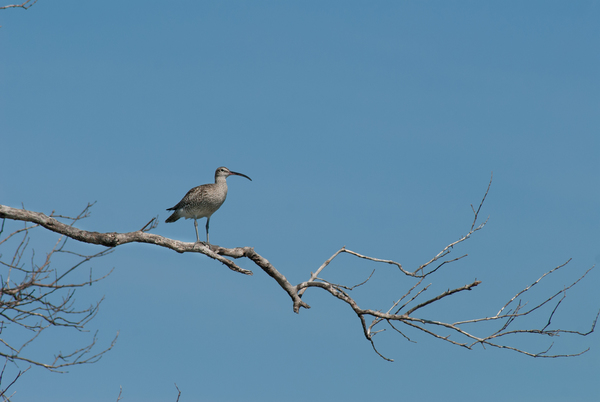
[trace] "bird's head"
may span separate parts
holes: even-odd
[[[217,178],[222,177],[226,178],[231,175],[236,175],[244,177],[252,181],[252,179],[246,175],[241,173],[230,171],[228,168],[224,167],[220,167],[216,170],[215,175],[215,180],[217,180]]]

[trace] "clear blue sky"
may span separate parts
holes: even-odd
[[[395,260],[413,269],[469,230],[472,204],[479,203],[493,170],[494,182],[482,214],[491,216],[487,227],[454,252],[470,256],[431,279],[432,294],[479,279],[481,286],[426,312],[438,320],[495,314],[504,302],[549,269],[573,257],[570,266],[531,296],[534,302],[563,287],[600,260],[600,51],[599,1],[418,2],[295,1],[63,2],[41,0],[29,10],[0,10],[0,204],[73,216],[91,201],[98,201],[82,228],[97,231],[133,231],[158,214],[161,222],[154,233],[191,242],[195,237],[192,221],[164,224],[167,212],[191,187],[212,181],[215,168],[224,165],[253,179],[229,178],[229,199],[211,220],[211,242],[227,247],[253,246],[295,284],[303,280],[342,245],[366,255]],[[413,332],[414,344],[390,332],[380,334],[380,349],[396,362],[382,361],[363,337],[358,319],[345,305],[317,290],[304,294],[312,309],[294,315],[289,298],[273,281],[248,261],[239,262],[256,273],[251,277],[240,275],[201,255],[184,255],[147,245],[126,245],[93,264],[95,273],[116,269],[107,280],[78,293],[83,306],[105,294],[105,302],[89,329],[98,330],[101,348],[120,330],[118,345],[97,364],[73,368],[65,375],[32,368],[18,383],[16,401],[115,401],[122,385],[124,401],[175,401],[177,382],[184,401],[398,401],[598,401],[599,336],[555,338],[556,352],[575,352],[590,346],[590,353],[575,359],[533,359],[511,352],[477,348],[470,352]],[[569,293],[556,325],[586,332],[600,305],[600,273],[596,272]],[[384,309],[413,283],[380,265],[373,282],[355,294],[365,307]],[[32,345],[31,351],[46,356],[89,341],[89,335],[55,331]],[[370,273],[371,265],[345,256],[322,275],[332,280],[360,280]],[[549,339],[516,341],[534,351],[544,350]],[[47,238],[41,234],[32,244],[43,257]]]

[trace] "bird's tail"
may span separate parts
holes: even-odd
[[[177,211],[175,211],[172,215],[167,218],[165,222],[167,223],[176,222],[180,217]]]

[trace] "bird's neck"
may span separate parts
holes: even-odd
[[[222,185],[227,186],[226,181],[226,177],[222,176],[218,176],[215,178],[215,182],[217,185],[224,186]]]

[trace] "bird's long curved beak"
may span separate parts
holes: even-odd
[[[236,175],[244,177],[250,180],[251,182],[252,180],[252,179],[246,175],[241,173],[230,171],[230,175]]]

